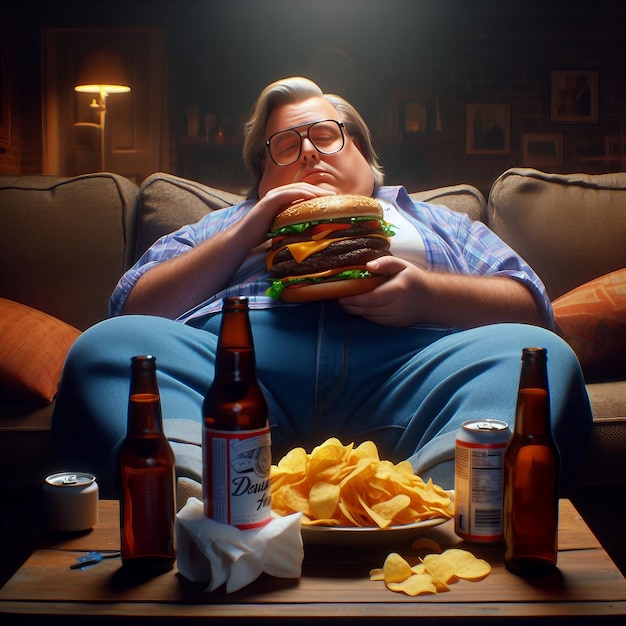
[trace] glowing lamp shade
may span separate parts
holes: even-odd
[[[76,92],[97,93],[105,92],[107,94],[128,92],[131,90],[122,59],[120,55],[113,52],[100,51],[87,55],[84,59],[75,89]]]

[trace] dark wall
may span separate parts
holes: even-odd
[[[376,136],[384,135],[385,107],[394,91],[416,91],[438,103],[442,130],[422,133],[398,144],[382,137],[377,145],[392,182],[405,182],[414,189],[468,181],[485,190],[505,168],[522,164],[523,133],[563,133],[565,160],[553,169],[576,172],[605,166],[582,158],[603,153],[606,134],[615,134],[626,121],[626,4],[618,0],[577,1],[531,0],[522,3],[491,0],[181,0],[110,1],[105,4],[67,1],[60,3],[14,3],[7,19],[16,40],[15,141],[12,154],[0,156],[0,170],[40,171],[40,29],[49,26],[93,26],[156,25],[166,29],[168,44],[172,126],[172,170],[178,174],[179,137],[185,134],[187,105],[197,104],[203,112],[215,113],[231,133],[238,133],[259,90],[270,81],[286,75],[306,74],[317,80],[325,90],[339,92],[357,105]],[[550,73],[557,69],[598,71],[599,115],[596,125],[554,124],[550,118]],[[470,103],[507,103],[511,107],[510,154],[484,155],[466,154],[466,105]]]

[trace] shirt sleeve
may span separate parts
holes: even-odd
[[[452,211],[448,207],[418,202],[411,199],[403,188],[397,189],[396,204],[405,211],[408,218],[423,237],[429,269],[474,275],[494,275],[507,276],[525,285],[532,293],[540,309],[542,318],[547,327],[553,329],[555,328],[552,306],[542,281],[526,261],[483,223],[472,220],[464,213]]]
[[[119,280],[110,298],[109,305],[109,312],[111,316],[120,315],[131,291],[143,274],[158,264],[187,252],[212,236],[224,230],[241,218],[242,213],[250,209],[251,203],[245,202],[234,206],[216,210],[207,214],[200,220],[194,224],[184,226],[177,230],[158,239]]]

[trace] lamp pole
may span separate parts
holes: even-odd
[[[106,171],[106,139],[105,135],[106,123],[106,99],[108,94],[103,85],[99,85],[100,102],[95,104],[95,98],[91,105],[97,107],[99,111],[100,141],[100,153],[101,171]]]

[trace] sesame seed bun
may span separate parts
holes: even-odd
[[[286,226],[312,219],[323,220],[343,218],[353,216],[370,216],[383,219],[383,211],[380,203],[371,197],[356,195],[336,195],[332,196],[324,196],[298,202],[290,206],[277,215],[272,227],[273,230]]]

